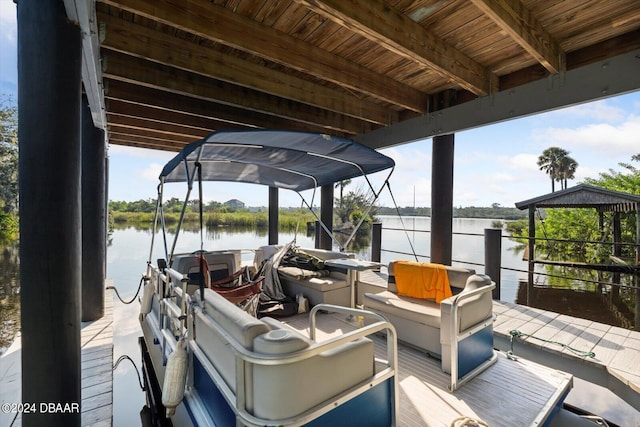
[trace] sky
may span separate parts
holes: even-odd
[[[453,200],[456,207],[501,205],[511,207],[517,202],[549,193],[551,189],[551,180],[537,165],[538,156],[547,148],[554,146],[565,148],[578,163],[575,180],[569,181],[569,186],[576,185],[586,177],[598,178],[599,173],[612,169],[622,171],[619,162],[630,162],[631,156],[640,153],[640,91],[628,94],[462,132],[455,133],[454,190]],[[132,201],[156,197],[159,171],[174,153],[109,145],[109,196],[111,200]],[[396,160],[396,168],[390,180],[393,196],[399,206],[431,206],[431,161],[432,139],[426,139],[380,151]],[[17,29],[14,0],[0,0],[0,93],[8,93],[17,99]],[[236,198],[251,206],[266,206],[268,202],[268,189],[264,187],[241,184],[220,184],[207,186],[205,199],[223,202]],[[300,206],[300,199],[296,193],[283,190],[279,194],[280,206]],[[166,188],[165,197],[184,197],[185,188],[177,185]],[[394,206],[388,190],[381,192],[380,205]],[[365,184],[356,181],[344,190],[353,190]],[[372,179],[377,186],[383,182],[379,175]],[[307,200],[311,201],[311,193],[303,193]],[[315,194],[315,203],[319,204],[319,194]]]

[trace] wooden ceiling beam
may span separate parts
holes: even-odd
[[[103,3],[134,13],[218,43],[229,46],[333,83],[349,90],[368,95],[419,113],[425,112],[427,108],[427,95],[414,88],[399,82],[385,75],[374,73],[362,66],[311,44],[248,18],[216,4],[199,0],[102,0]]]
[[[108,133],[108,140],[110,145],[119,145],[139,148],[160,150],[165,151],[171,151],[178,152],[187,144],[161,141],[147,138],[117,133]]]
[[[185,144],[191,143],[195,140],[203,138],[202,136],[196,136],[171,134],[161,131],[157,131],[152,128],[140,128],[109,123],[108,128],[109,132],[117,134],[135,136],[147,138],[154,140],[168,142],[179,142]]]
[[[263,94],[233,85],[163,65],[151,63],[141,59],[111,51],[103,56],[104,76],[109,79],[121,81],[182,95],[262,113],[310,124],[321,124],[330,129],[353,134],[360,133],[362,129],[372,129],[368,122],[329,111]],[[242,122],[241,115],[236,121]],[[391,118],[390,122],[397,122]]]
[[[122,101],[136,106],[152,108],[155,114],[166,115],[168,120],[178,120],[184,124],[198,126],[209,124],[211,129],[234,129],[239,127],[302,130],[309,130],[321,133],[331,133],[337,136],[345,137],[356,134],[357,132],[332,131],[327,127],[316,126],[239,108],[177,94],[169,94],[165,91],[115,80],[106,80],[105,98],[109,101]],[[352,124],[362,127],[362,122]]]
[[[436,71],[445,78],[478,95],[486,95],[491,91],[497,91],[498,77],[454,47],[447,44],[429,31],[405,15],[392,8],[384,0],[294,0],[317,13],[395,53]]]
[[[493,21],[551,73],[557,73],[566,69],[566,57],[557,40],[552,37],[541,24],[519,0],[472,0],[475,6]]]
[[[389,122],[390,109],[357,97],[350,93],[328,87],[302,79],[291,74],[268,68],[188,41],[107,15],[100,15],[100,19],[105,25],[102,46],[106,48],[226,82],[291,100],[359,118],[370,117],[383,123]]]
[[[188,114],[176,111],[172,111],[148,105],[143,105],[117,99],[107,98],[107,105],[109,114],[127,117],[135,117],[160,124],[181,126],[197,130],[210,132],[216,129],[226,128],[231,129],[237,129],[242,128],[246,129],[255,128],[251,126],[235,123]]]
[[[124,115],[110,111],[107,115],[109,120],[109,124],[126,128],[138,130],[151,130],[155,133],[162,134],[171,137],[187,137],[194,141],[202,138],[212,131],[209,129],[202,129],[190,127],[175,123],[165,123],[133,116]]]

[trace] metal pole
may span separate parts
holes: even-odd
[[[269,187],[269,196],[268,219],[268,245],[277,245],[279,238],[278,232],[279,220],[279,193],[277,187]]]
[[[20,248],[22,363],[22,396],[15,399],[27,403],[48,403],[69,407],[69,411],[29,411],[22,414],[22,426],[80,426],[81,380],[80,334],[81,322],[81,146],[80,142],[81,94],[81,34],[79,26],[68,19],[61,1],[19,1],[17,7],[18,39],[19,171],[20,206]]]
[[[528,252],[528,271],[527,294],[526,300],[527,306],[531,306],[533,302],[533,278],[534,274],[535,258],[535,212],[536,208],[534,204],[529,207],[529,229]]]
[[[493,289],[492,294],[493,299],[500,300],[501,296],[501,291],[500,287],[501,281],[501,247],[502,229],[485,229],[484,232],[485,270],[485,274],[489,276],[496,283],[496,287]]]
[[[106,148],[104,131],[94,126],[87,98],[83,95],[82,100],[82,248],[82,321],[92,321],[101,318],[104,314],[104,301],[106,270],[106,236],[105,227],[107,214],[106,199],[106,173],[105,168]]]
[[[372,228],[371,251],[371,261],[377,262],[381,262],[381,247],[382,227],[382,223],[377,222],[372,224]]]
[[[432,209],[431,216],[431,262],[450,265],[452,261],[452,228],[453,206],[453,178],[454,156],[454,134],[433,137],[432,156],[432,173],[431,196]]]

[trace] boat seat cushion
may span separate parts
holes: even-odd
[[[238,309],[235,305],[231,304],[222,296],[210,289],[204,289],[205,300],[203,305],[200,296],[200,290],[195,291],[194,298],[198,303],[212,319],[221,325],[227,333],[249,350],[253,350],[254,338],[269,331],[269,327],[263,322],[253,317],[244,311]]]
[[[283,354],[290,353],[306,349],[314,342],[297,331],[276,319],[268,317],[265,317],[260,319],[271,329],[268,333],[260,335],[254,339],[254,351],[266,354]]]
[[[384,291],[376,294],[366,293],[366,308],[373,310],[391,314],[408,319],[414,322],[427,325],[436,328],[440,328],[441,317],[440,314],[440,305],[433,301],[401,296],[389,291]]]
[[[278,267],[278,273],[292,279],[301,280],[314,278],[325,277],[329,276],[329,270],[317,270],[313,271],[291,266],[284,267]]]

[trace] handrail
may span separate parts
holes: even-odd
[[[397,426],[397,410],[399,403],[399,397],[397,391],[397,335],[394,327],[382,317],[364,310],[352,309],[324,304],[320,304],[321,308],[312,311],[311,318],[321,309],[349,313],[377,319],[374,323],[319,343],[315,343],[308,348],[285,355],[272,355],[254,352],[243,347],[226,331],[206,315],[199,306],[195,305],[193,315],[217,333],[229,345],[229,349],[236,355],[236,393],[231,390],[215,367],[208,359],[195,340],[190,340],[190,347],[213,379],[229,405],[235,409],[239,418],[247,425],[260,426],[273,425],[302,425],[322,415],[337,406],[387,380],[393,377],[394,395],[392,419]],[[292,418],[277,420],[267,420],[256,417],[247,411],[245,398],[246,394],[244,373],[247,364],[270,366],[280,366],[305,360],[331,349],[387,329],[387,350],[390,357],[387,361],[387,367],[378,372],[371,378],[360,383],[299,415]]]
[[[461,385],[469,380],[495,361],[495,356],[472,371],[458,381],[458,346],[459,338],[464,335],[469,336],[468,330],[462,335],[459,330],[458,310],[462,301],[480,294],[491,292],[497,285],[492,281],[490,285],[486,285],[469,291],[463,292],[451,298],[450,297],[451,307],[450,312],[451,332],[450,341],[451,349],[451,376],[450,391],[455,391]],[[482,322],[482,327],[492,323],[493,319],[490,317]]]

